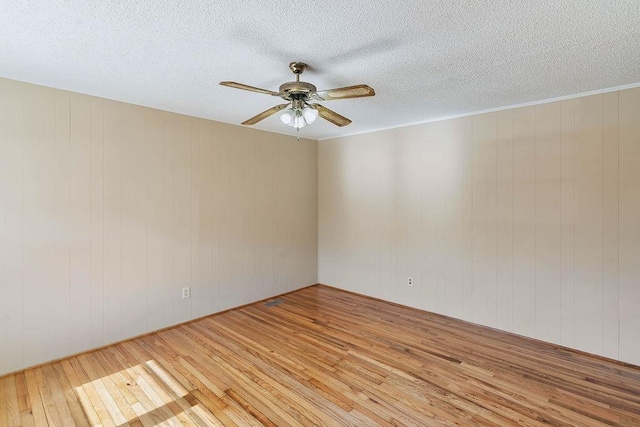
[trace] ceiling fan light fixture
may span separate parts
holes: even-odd
[[[312,123],[316,118],[318,114],[314,109],[307,107],[303,109],[291,107],[286,110],[280,117],[280,120],[285,124],[296,129],[300,129]]]

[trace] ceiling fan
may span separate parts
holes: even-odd
[[[292,127],[299,129],[313,122],[318,116],[340,127],[350,124],[351,120],[317,103],[310,103],[310,101],[325,101],[374,96],[375,92],[372,88],[364,84],[326,90],[318,91],[314,85],[300,80],[300,76],[308,66],[304,63],[298,62],[291,62],[289,67],[296,77],[295,81],[287,82],[281,85],[278,92],[268,90],[230,81],[222,81],[219,85],[280,97],[289,103],[279,104],[241,123],[245,125],[253,125],[270,116],[282,110],[286,109],[280,118],[283,123]]]

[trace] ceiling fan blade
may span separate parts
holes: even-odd
[[[329,100],[345,99],[354,98],[373,96],[375,95],[375,90],[367,85],[362,84],[353,86],[332,89],[319,91],[315,93],[319,99],[328,101]]]
[[[251,118],[243,122],[242,121],[242,125],[253,125],[270,116],[283,109],[288,107],[291,104],[280,104],[262,112]]]
[[[247,85],[235,82],[229,81],[223,81],[218,84],[225,86],[233,88],[245,90],[255,92],[266,94],[274,96],[279,96],[278,92],[276,92]]]
[[[351,123],[351,120],[319,104],[311,104],[318,112],[319,116],[328,121],[340,127],[346,126]]]

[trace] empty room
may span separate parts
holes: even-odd
[[[636,0],[433,1],[169,0],[14,0],[0,6],[0,427],[33,426],[640,426],[640,3]]]

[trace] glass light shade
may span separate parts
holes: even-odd
[[[294,113],[291,109],[287,109],[280,117],[281,120],[284,124],[292,126],[292,122],[294,118]]]
[[[296,115],[295,119],[293,121],[293,127],[296,127],[294,128],[299,129],[304,127],[308,124],[307,123],[304,117],[305,116],[300,115]]]
[[[317,110],[313,109],[314,108],[305,107],[302,112],[302,114],[307,124],[309,124],[313,123],[316,119],[318,115],[318,114]]]

